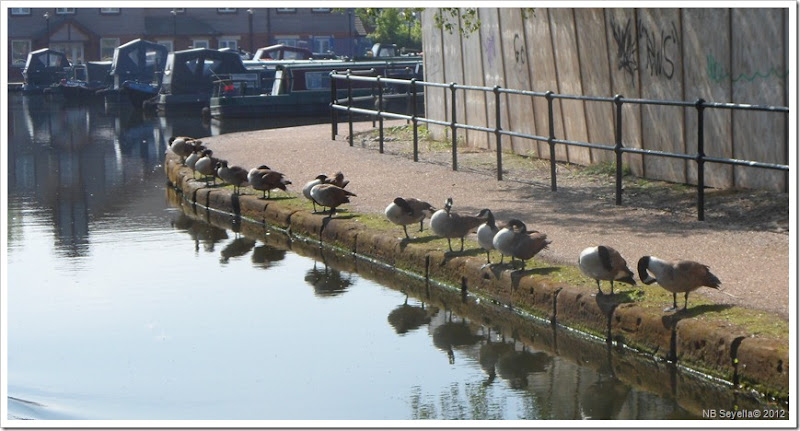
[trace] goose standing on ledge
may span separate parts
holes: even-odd
[[[451,211],[453,200],[450,196],[446,201],[444,209],[440,209],[433,214],[430,221],[431,230],[438,236],[447,238],[449,248],[452,253],[451,238],[461,238],[461,252],[464,248],[464,237],[471,231],[475,229],[486,220],[484,216],[479,216],[461,215]]]
[[[587,276],[596,280],[598,289],[600,295],[605,295],[601,288],[601,280],[610,281],[611,287],[611,295],[613,295],[614,281],[624,282],[633,285],[637,285],[633,277],[634,273],[628,268],[627,263],[618,251],[608,246],[600,245],[595,247],[589,247],[585,249],[580,253],[578,262],[580,270]]]
[[[525,261],[529,260],[539,252],[548,246],[552,241],[547,240],[546,234],[535,231],[528,231],[526,226],[520,219],[510,219],[507,224],[506,227],[500,230],[493,239],[493,246],[504,255],[511,255],[513,264],[514,257],[523,261],[523,270],[525,267]]]
[[[265,165],[262,165],[257,168],[253,168],[248,172],[247,181],[253,189],[263,191],[262,199],[269,199],[271,190],[274,189],[280,189],[287,192],[287,185],[292,184],[292,182],[285,178],[284,174],[277,171],[272,170]]]
[[[487,221],[479,226],[477,230],[477,237],[479,245],[486,251],[487,259],[487,265],[491,263],[490,258],[490,252],[493,248],[494,250],[493,241],[494,236],[498,233],[499,229],[495,222],[494,214],[488,209],[483,209],[479,215],[479,216],[487,218]]]
[[[312,200],[324,207],[330,207],[330,213],[328,218],[332,218],[335,213],[337,207],[342,204],[350,202],[349,197],[351,196],[355,197],[356,195],[344,189],[331,184],[317,184],[310,189],[310,193]]]
[[[239,195],[241,186],[245,186],[248,185],[247,179],[248,173],[245,169],[238,166],[228,166],[228,162],[223,160],[217,163],[216,173],[219,178],[228,184],[232,184],[235,194]]]
[[[311,190],[314,186],[325,183],[328,178],[326,174],[321,174],[314,178],[316,179],[310,181],[305,184],[302,190],[303,195],[309,200],[312,201],[313,208],[314,208],[313,212],[317,214],[317,207],[316,209],[317,202],[312,198],[311,194]]]
[[[387,219],[391,222],[398,225],[402,225],[406,239],[410,239],[406,226],[411,223],[420,222],[420,232],[423,232],[423,221],[425,217],[430,215],[437,210],[429,203],[415,198],[407,198],[397,197],[386,208],[384,213]]]
[[[673,294],[673,307],[664,309],[664,311],[673,311],[678,309],[677,300],[677,293],[685,293],[684,311],[688,306],[688,297],[689,293],[703,286],[719,289],[720,281],[715,275],[711,273],[708,266],[694,261],[685,260],[679,261],[666,261],[653,256],[643,256],[638,262],[638,271],[641,281],[647,285],[657,282],[662,287]],[[655,277],[651,276],[651,272]]]
[[[213,156],[213,150],[207,149],[201,153],[201,157],[195,164],[195,170],[204,176],[205,184],[207,187],[209,177],[211,178],[214,184],[216,184],[216,167],[220,160]]]

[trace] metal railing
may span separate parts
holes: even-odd
[[[697,166],[697,204],[698,220],[704,221],[704,190],[705,186],[704,167],[706,162],[783,171],[789,172],[789,165],[729,158],[706,156],[704,146],[704,113],[707,108],[774,112],[787,114],[787,126],[789,107],[724,103],[709,103],[700,98],[694,102],[624,98],[621,94],[610,97],[600,97],[556,94],[551,91],[543,92],[509,89],[498,86],[486,87],[428,82],[414,79],[406,80],[378,77],[357,76],[346,71],[331,73],[331,114],[332,140],[338,133],[338,112],[346,112],[349,126],[349,145],[353,147],[353,114],[359,114],[377,117],[379,121],[379,152],[384,152],[383,118],[403,119],[412,123],[413,137],[413,161],[419,161],[418,126],[420,122],[448,127],[450,131],[452,156],[452,169],[458,171],[457,130],[461,129],[486,132],[495,136],[496,148],[497,180],[503,180],[502,135],[548,143],[549,149],[551,191],[557,191],[556,156],[555,146],[559,144],[615,152],[616,205],[622,205],[623,154],[627,153],[694,161]],[[627,104],[674,106],[695,109],[697,114],[697,154],[691,154],[627,147],[623,146],[622,107]],[[556,138],[553,103],[555,99],[575,100],[612,103],[615,109],[615,145],[610,145],[560,139]],[[508,94],[546,98],[548,110],[548,136],[534,135],[503,129],[501,124],[501,94]],[[457,90],[494,93],[495,123],[494,128],[457,123],[456,96]],[[450,122],[417,116],[418,87],[442,88],[450,91]],[[381,110],[383,106],[383,85],[408,85],[411,110],[410,114],[403,114]],[[378,110],[353,107],[352,85],[354,81],[373,82],[377,87]],[[336,99],[338,81],[344,81],[349,97],[342,99]],[[788,130],[786,136],[788,143]]]

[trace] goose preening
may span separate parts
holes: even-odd
[[[703,286],[719,289],[720,281],[715,275],[711,273],[708,266],[694,261],[685,260],[677,261],[666,261],[653,256],[643,256],[638,262],[638,269],[639,277],[644,284],[648,285],[656,282],[662,287],[673,294],[673,307],[664,309],[664,311],[672,311],[677,309],[677,293],[685,293],[685,300],[684,311],[688,306],[688,297],[689,293]],[[653,273],[654,277],[649,274]]]
[[[232,185],[234,189],[234,194],[238,195],[240,191],[240,187],[248,185],[247,179],[248,171],[241,167],[237,166],[228,166],[228,161],[223,160],[218,162],[216,172],[217,176],[226,183]]]
[[[633,278],[634,273],[629,269],[625,260],[618,251],[608,246],[601,245],[594,247],[589,247],[585,249],[580,253],[578,262],[580,270],[587,276],[596,280],[599,294],[603,295],[600,280],[610,281],[611,287],[611,293],[613,296],[614,281],[617,281],[633,285],[637,284]]]
[[[338,171],[332,176],[328,178],[324,181],[330,184],[336,185],[337,187],[344,188],[348,185],[350,181],[344,178],[344,174],[340,171]]]
[[[312,197],[310,192],[313,187],[320,184],[325,183],[328,178],[326,174],[321,174],[314,178],[316,179],[310,181],[306,183],[302,190],[303,195],[309,200],[311,201],[314,208],[314,213],[318,213],[316,207],[317,203]]]
[[[179,156],[182,163],[184,163],[186,159],[192,152],[195,148],[196,145],[202,144],[202,141],[193,138],[182,136],[176,137],[174,136],[169,138],[169,149],[174,153]]]
[[[287,185],[292,184],[282,173],[272,170],[265,165],[262,165],[257,168],[254,168],[249,171],[247,177],[247,181],[253,189],[263,191],[263,198],[270,199],[270,191],[273,189],[280,189],[287,192]]]
[[[437,210],[429,203],[415,198],[407,198],[397,197],[386,208],[384,212],[387,219],[393,223],[402,226],[407,239],[411,238],[407,231],[407,225],[413,223],[420,222],[420,233],[423,229],[423,221],[425,217],[430,215]]]
[[[477,230],[477,237],[479,245],[486,251],[487,257],[487,265],[491,263],[490,258],[490,251],[494,248],[493,243],[493,239],[499,230],[498,226],[496,225],[493,213],[488,209],[484,209],[479,214],[479,216],[487,218],[487,221],[479,226]]]
[[[317,184],[311,188],[310,193],[312,200],[324,207],[330,207],[329,219],[335,214],[336,208],[342,204],[350,202],[349,197],[351,196],[355,197],[355,194],[332,184]]]
[[[204,176],[206,186],[208,186],[208,179],[211,178],[214,184],[216,184],[216,166],[221,160],[213,156],[213,153],[211,149],[202,150],[201,156],[195,164],[195,170]]]
[[[522,260],[524,269],[526,261],[530,259],[552,242],[548,240],[546,234],[535,231],[528,231],[526,226],[520,219],[511,219],[503,229],[500,229],[493,239],[493,244],[494,248],[504,255],[508,255],[512,257],[512,263],[515,258]]]
[[[461,238],[461,252],[464,248],[464,237],[471,231],[476,229],[479,225],[485,221],[485,216],[480,216],[462,215],[451,211],[453,200],[450,196],[446,201],[444,208],[437,211],[432,215],[430,222],[431,230],[438,236],[447,238],[449,248],[452,253],[451,238]]]

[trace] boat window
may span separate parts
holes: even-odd
[[[330,88],[330,76],[328,71],[316,71],[312,72],[310,71],[305,73],[306,89],[311,90],[327,89]]]

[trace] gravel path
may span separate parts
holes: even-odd
[[[589,245],[608,244],[619,250],[634,270],[637,259],[646,254],[668,259],[690,259],[709,265],[722,282],[722,291],[703,288],[691,295],[703,295],[715,302],[730,303],[775,313],[789,319],[789,270],[788,198],[786,204],[786,227],[775,229],[749,223],[737,223],[735,214],[715,219],[708,209],[705,223],[697,221],[695,211],[681,211],[635,202],[627,193],[622,206],[614,205],[613,182],[600,184],[590,178],[559,174],[559,190],[553,194],[549,187],[549,176],[534,177],[525,182],[511,180],[497,181],[493,176],[477,173],[469,167],[469,154],[464,154],[464,168],[456,173],[449,165],[431,160],[415,164],[410,155],[380,154],[369,140],[359,138],[357,146],[349,147],[346,135],[347,125],[342,123],[336,140],[331,140],[331,125],[325,124],[244,132],[204,138],[204,142],[220,157],[247,169],[263,164],[282,172],[293,182],[289,190],[299,193],[303,185],[321,173],[331,174],[341,169],[351,181],[347,188],[358,195],[347,208],[353,212],[381,214],[395,196],[417,197],[441,208],[448,196],[454,197],[453,211],[475,214],[482,208],[491,208],[499,222],[518,217],[531,228],[546,233],[553,243],[537,257],[555,264],[575,264],[581,250]],[[371,121],[355,125],[355,133],[371,130]],[[397,125],[405,122],[386,122]],[[707,199],[707,208],[713,204]]]

